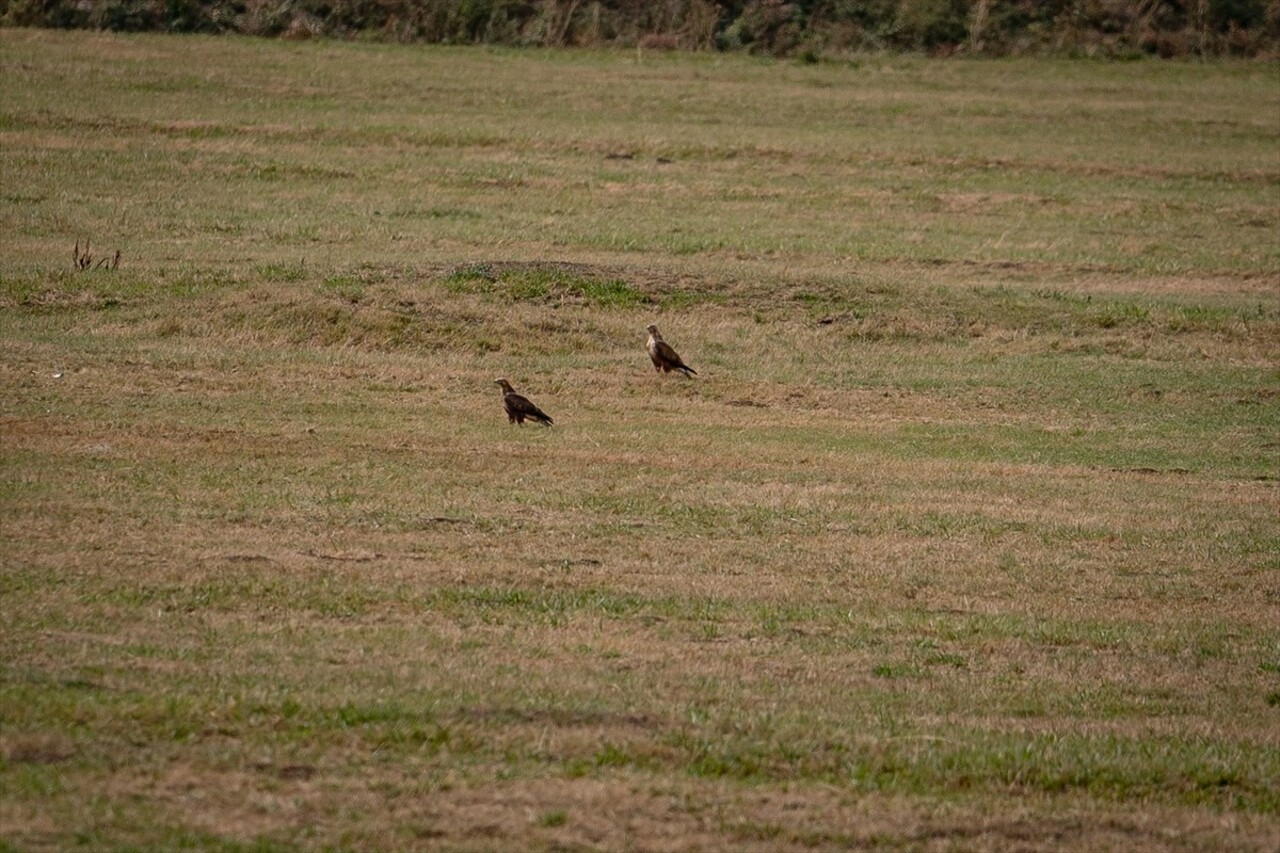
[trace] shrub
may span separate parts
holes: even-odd
[[[741,0],[323,0],[10,0],[0,4],[0,25],[186,32],[233,32],[278,37],[361,36],[413,42],[531,45],[609,45],[696,49],[747,50],[816,60],[822,53],[874,49],[948,53],[959,50],[991,54],[1041,52],[1176,56],[1205,53],[1280,56],[1280,0],[1207,0],[1192,2],[1137,0]]]

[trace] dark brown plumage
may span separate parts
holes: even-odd
[[[686,376],[697,374],[695,370],[685,364],[673,348],[662,339],[656,325],[651,324],[646,327],[649,334],[647,349],[655,370],[666,373],[674,370],[682,372]]]
[[[526,397],[514,391],[508,380],[504,379],[499,379],[494,381],[502,390],[504,408],[510,422],[522,426],[525,419],[536,421],[548,427],[554,423],[552,418],[546,414]]]

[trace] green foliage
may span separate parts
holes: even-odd
[[[230,0],[104,0],[90,4],[68,0],[12,0],[0,17],[6,25],[195,33],[240,33],[287,38],[348,37],[455,44],[654,46],[738,50],[797,56],[809,62],[842,52],[882,48],[939,53],[962,51],[996,54],[1067,51],[1116,56],[1154,54],[1165,56],[1212,53],[1264,54],[1275,51],[1280,39],[1280,19],[1263,0],[1210,0],[1209,5],[1092,0],[836,0],[822,3],[773,0],[734,0],[730,2],[644,3],[625,0],[564,4],[550,0],[290,0],[247,4]]]

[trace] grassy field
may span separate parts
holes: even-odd
[[[1280,65],[889,59],[809,65],[707,55],[526,52],[3,30],[0,46],[0,850],[200,850],[1276,850],[1280,831]],[[551,429],[507,424],[494,379],[503,375],[557,419]],[[645,324],[655,322],[700,376],[655,376],[644,352]],[[72,262],[91,240],[89,269]]]

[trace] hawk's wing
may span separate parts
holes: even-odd
[[[509,414],[520,414],[526,417],[546,423],[553,423],[552,418],[547,415],[527,398],[520,394],[514,392],[510,392],[504,395],[504,403]]]
[[[651,356],[658,362],[671,369],[684,371],[692,373],[697,373],[693,369],[687,366],[673,348],[664,341],[657,341]]]

